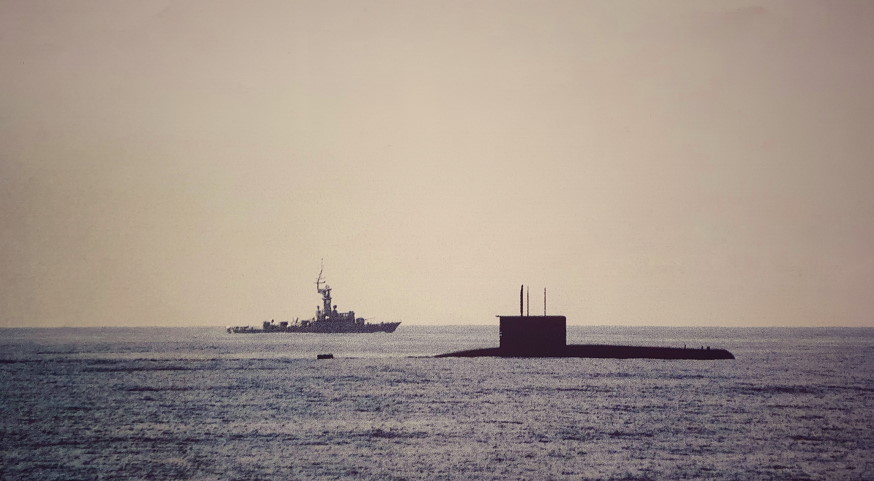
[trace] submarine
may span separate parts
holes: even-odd
[[[686,348],[591,344],[566,344],[566,316],[546,314],[544,289],[544,316],[524,315],[523,308],[524,285],[520,291],[520,316],[499,316],[499,347],[466,350],[440,354],[434,357],[489,357],[576,358],[628,359],[701,360],[712,360],[735,359],[732,353],[724,349],[711,349],[710,346],[690,349]]]

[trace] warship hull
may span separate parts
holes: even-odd
[[[380,332],[393,333],[401,322],[385,322],[383,323],[367,323],[363,324],[355,323],[314,323],[307,326],[299,325],[289,325],[285,326],[275,325],[269,325],[262,328],[255,328],[247,326],[231,327],[227,329],[228,333],[256,334],[261,333],[376,333]]]

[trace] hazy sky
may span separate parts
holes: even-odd
[[[0,326],[179,325],[231,325],[311,317],[320,301],[314,283],[322,259],[339,308],[367,317],[413,324],[485,324],[518,311],[519,284],[531,285],[531,313],[542,312],[542,288],[549,288],[549,310],[574,324],[874,326],[874,2],[632,1],[86,1],[0,1]]]

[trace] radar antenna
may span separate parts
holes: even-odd
[[[323,311],[317,310],[316,320],[323,320],[331,317],[332,307],[331,288],[322,277],[323,273],[323,258],[322,261],[319,275],[316,282],[317,286],[317,292],[322,295]],[[322,286],[323,282],[325,284],[324,289]]]
[[[323,268],[323,259],[321,259],[320,271],[316,282],[317,286],[317,291],[321,293],[322,289],[321,288],[321,283],[326,282],[322,280]]]

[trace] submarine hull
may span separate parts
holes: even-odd
[[[696,349],[661,347],[587,344],[589,345],[567,345],[556,349],[544,350],[515,350],[499,348],[489,348],[459,351],[439,355],[435,357],[534,357],[538,358],[551,357],[557,357],[619,359],[655,359],[678,360],[712,360],[735,359],[732,353],[724,349]]]

